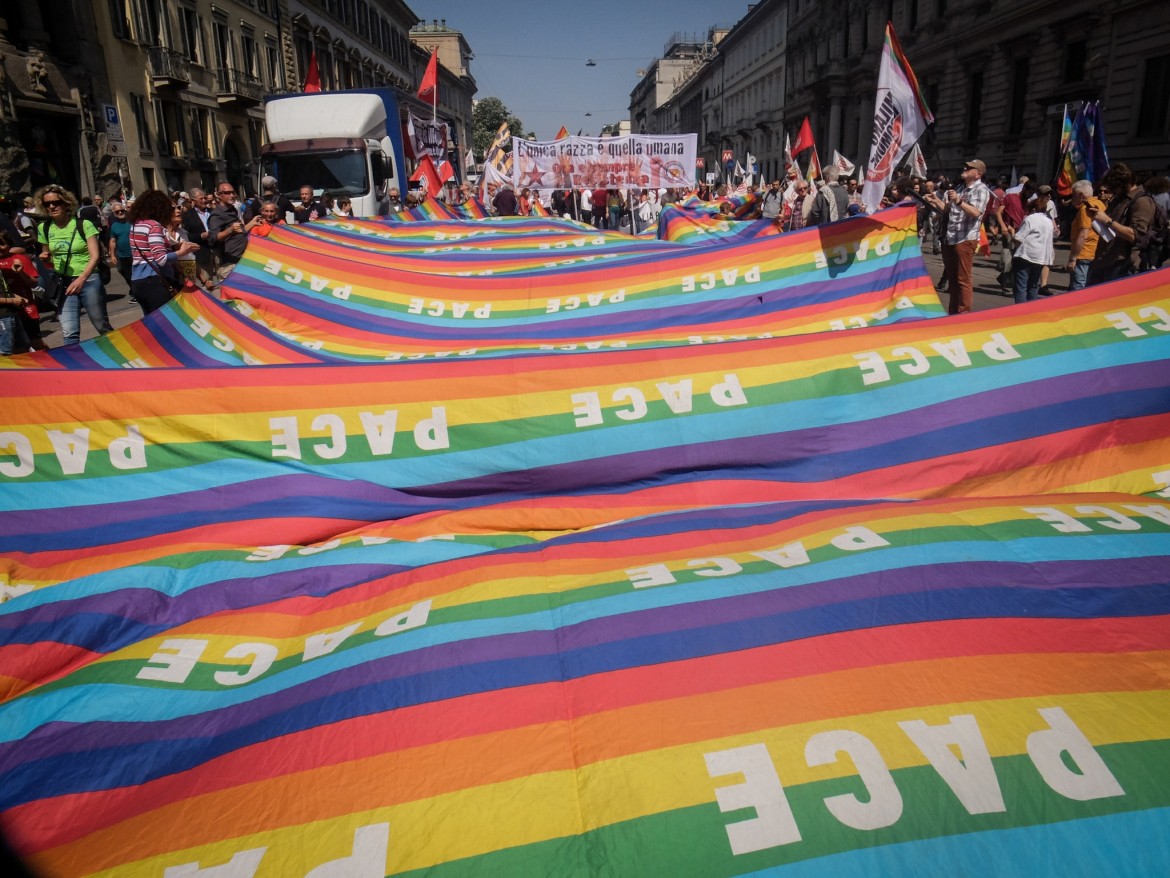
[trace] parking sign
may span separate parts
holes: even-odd
[[[120,119],[117,108],[112,105],[104,104],[103,108],[105,123],[105,128],[108,141],[120,143],[124,142]]]

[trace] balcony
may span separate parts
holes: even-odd
[[[182,54],[163,46],[154,46],[149,48],[149,69],[152,83],[155,88],[186,88],[189,83],[189,62]]]
[[[221,105],[236,103],[259,103],[264,95],[264,88],[260,79],[254,75],[230,68],[219,68],[216,72],[216,98]]]

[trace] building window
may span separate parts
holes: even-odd
[[[190,140],[192,156],[197,159],[207,159],[206,120],[207,110],[191,106],[188,111],[191,136]]]
[[[129,6],[129,0],[109,0],[108,4],[111,21],[112,32],[117,38],[132,39],[131,16]]]
[[[161,101],[157,100],[153,103],[154,108],[156,141],[156,152],[161,156],[170,156],[170,140],[168,139],[167,122],[163,104]]]
[[[1010,100],[1007,131],[1009,135],[1017,135],[1022,131],[1024,124],[1029,68],[1029,61],[1026,57],[1014,60],[1012,71],[1012,89]]]
[[[225,21],[215,20],[213,24],[213,36],[216,66],[222,70],[230,69],[231,51],[230,34]]]
[[[284,87],[283,76],[283,68],[280,62],[280,54],[274,39],[269,37],[266,41],[265,49],[266,53],[268,70],[268,84],[272,90],[280,89]]]
[[[1085,79],[1087,59],[1087,41],[1083,39],[1068,44],[1065,49],[1064,66],[1064,83],[1079,83]]]
[[[250,76],[257,76],[258,70],[257,46],[254,31],[247,29],[242,29],[240,35],[241,57],[241,71]]]
[[[140,42],[147,46],[168,46],[168,19],[160,3],[147,1],[143,5],[142,27],[140,33]]]
[[[981,105],[983,94],[983,71],[976,71],[971,74],[968,86],[968,109],[965,133],[965,142],[972,144],[978,142],[981,112]]]
[[[201,63],[201,32],[199,20],[195,8],[183,5],[179,9],[179,23],[183,54],[192,62]]]
[[[1165,138],[1170,132],[1170,54],[1146,59],[1136,127],[1136,136],[1142,138]]]
[[[217,122],[214,111],[206,111],[208,158],[215,159],[220,155],[216,138]]]
[[[365,39],[369,39],[369,10],[365,0],[358,0],[357,7],[357,31],[360,36]]]
[[[136,132],[140,153],[148,155],[151,151],[150,143],[151,139],[151,132],[148,120],[144,95],[131,93],[130,98],[132,113],[134,117]]]

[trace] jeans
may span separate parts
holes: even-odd
[[[6,356],[16,353],[24,353],[28,347],[28,342],[19,315],[0,316],[0,356]]]
[[[1088,273],[1091,260],[1082,260],[1075,261],[1073,270],[1070,275],[1070,282],[1068,287],[1068,291],[1073,291],[1086,288],[1088,280]]]
[[[107,316],[104,292],[99,278],[96,272],[86,280],[78,294],[67,296],[59,317],[63,338],[63,343],[66,347],[80,342],[80,312],[83,305],[94,329],[100,334],[105,334],[113,330]]]
[[[1044,266],[1018,257],[1013,257],[1012,265],[1013,269],[1013,294],[1015,303],[1019,304],[1028,301],[1032,301],[1038,298],[1041,277]]]

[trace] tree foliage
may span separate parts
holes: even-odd
[[[482,159],[484,154],[494,141],[501,124],[506,120],[513,135],[522,137],[526,136],[522,121],[510,113],[503,101],[496,97],[487,97],[477,102],[473,110],[473,141],[477,159]]]

